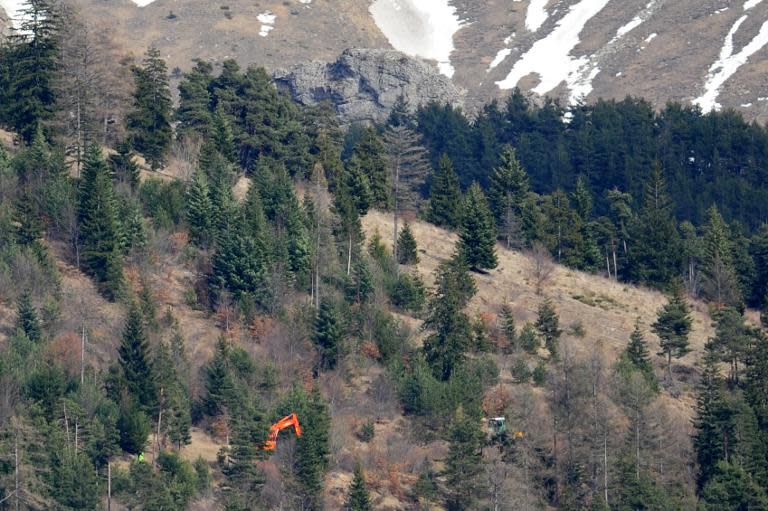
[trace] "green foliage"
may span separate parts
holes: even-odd
[[[511,305],[506,301],[502,306],[500,313],[500,329],[506,340],[509,351],[515,351],[518,346],[518,338],[514,316],[514,315]]]
[[[172,99],[169,84],[166,65],[157,48],[148,48],[141,66],[135,66],[132,70],[134,76],[135,88],[133,95],[133,108],[127,116],[126,122],[133,148],[145,156],[152,169],[156,170],[164,167],[172,139]]]
[[[555,361],[558,357],[558,349],[559,341],[562,331],[559,327],[559,319],[553,304],[550,299],[545,299],[539,306],[537,314],[537,319],[535,325],[536,329],[544,342],[544,345],[550,353],[550,357]]]
[[[133,303],[130,308],[123,334],[121,343],[118,349],[118,359],[121,371],[122,380],[126,389],[136,403],[140,405],[146,411],[152,410],[157,402],[157,394],[156,377],[149,354],[148,340],[144,328],[144,318],[137,304]]]
[[[518,358],[510,370],[511,374],[515,381],[517,383],[521,384],[528,383],[532,376],[532,372],[529,367],[527,361],[523,358]]]
[[[355,158],[357,164],[367,178],[372,199],[372,204],[379,208],[388,209],[391,205],[391,196],[388,175],[388,169],[386,159],[386,152],[382,140],[374,127],[367,127],[358,143],[354,147],[350,161]]]
[[[211,96],[208,88],[213,79],[212,73],[213,67],[209,62],[197,60],[194,67],[188,72],[184,74],[178,87],[179,95],[179,105],[175,113],[175,117],[178,122],[176,135],[180,138],[194,134],[203,137],[209,135],[212,128],[213,118],[210,108]]]
[[[109,164],[112,172],[116,180],[121,183],[127,183],[133,190],[138,187],[140,179],[140,170],[139,165],[135,162],[131,144],[128,140],[118,143],[116,153],[109,156]]]
[[[445,463],[445,475],[448,488],[446,502],[447,510],[454,511],[473,509],[484,488],[482,454],[484,435],[477,421],[464,413],[460,406],[454,417],[449,435],[449,451]]]
[[[698,466],[697,481],[699,489],[703,488],[716,472],[718,461],[725,459],[725,447],[722,442],[727,438],[723,433],[724,423],[727,412],[722,394],[721,383],[718,366],[718,357],[714,346],[710,341],[706,346],[703,371],[698,391],[696,410],[696,418],[694,422],[695,431],[693,442]]]
[[[357,434],[357,436],[362,442],[369,443],[372,441],[375,435],[375,424],[373,420],[369,420],[362,424]]]
[[[449,228],[454,229],[460,225],[462,218],[463,197],[457,176],[453,168],[453,164],[447,155],[443,155],[439,160],[437,170],[433,177],[430,185],[429,204],[427,215],[427,220],[432,223]]]
[[[138,405],[126,404],[121,409],[117,425],[120,436],[120,446],[124,451],[134,454],[138,454],[144,451],[151,428],[149,419],[144,411]]]
[[[353,481],[350,486],[349,493],[344,505],[345,511],[372,511],[373,507],[368,492],[362,467],[359,462],[355,465]]]
[[[463,310],[476,291],[476,287],[465,263],[461,257],[456,256],[450,260],[440,265],[436,270],[436,290],[429,302],[427,314],[423,327],[433,332],[424,340],[424,352],[426,361],[431,367],[435,376],[443,380],[448,380],[455,370],[461,365],[470,346],[471,332],[469,319]]]
[[[81,261],[82,268],[95,279],[104,294],[112,300],[116,297],[122,286],[122,263],[119,233],[120,229],[117,206],[110,172],[102,157],[100,147],[91,144],[86,150],[80,189],[80,203],[78,213],[78,221],[80,233]]]
[[[19,297],[17,303],[17,311],[16,328],[22,332],[31,341],[36,343],[42,341],[42,329],[38,315],[31,301],[30,293],[24,291]]]
[[[497,234],[494,221],[481,188],[475,182],[469,189],[465,198],[459,243],[459,251],[470,267],[476,270],[495,268],[498,263],[495,248]]]
[[[211,243],[213,236],[212,228],[213,218],[213,206],[211,199],[210,192],[205,174],[201,169],[197,169],[194,174],[188,188],[186,196],[186,216],[189,227],[190,241],[194,244],[200,247],[206,247]]]
[[[184,217],[184,198],[185,192],[184,183],[179,180],[167,181],[157,178],[151,178],[143,181],[140,186],[139,195],[145,213],[152,218],[154,226],[159,229],[171,230],[176,228],[181,222]]]
[[[700,507],[703,511],[727,510],[740,511],[763,510],[768,509],[768,496],[763,488],[756,484],[741,467],[722,462],[718,464],[716,473],[703,489],[701,497],[702,503]]]
[[[521,348],[526,352],[532,354],[536,354],[541,344],[540,339],[533,324],[527,322],[521,330],[518,338],[518,342]]]
[[[659,354],[667,357],[668,363],[668,375],[671,381],[671,362],[673,357],[680,358],[690,351],[688,337],[691,330],[692,321],[687,303],[682,290],[679,286],[675,286],[668,298],[668,303],[659,310],[656,322],[651,327],[653,332],[659,337],[661,350]]]
[[[330,301],[324,299],[321,304],[314,322],[314,330],[313,341],[318,348],[319,356],[319,360],[317,366],[318,371],[325,371],[334,369],[337,364],[345,335],[344,327],[334,304]]]
[[[529,178],[519,161],[515,150],[511,145],[505,145],[501,151],[499,165],[493,169],[488,179],[488,197],[491,209],[496,220],[500,232],[505,232],[505,221],[512,215],[519,217],[523,215],[523,208],[529,192]]]
[[[547,369],[543,361],[540,361],[538,365],[534,369],[532,372],[532,381],[534,385],[538,387],[542,387],[546,384],[547,378]]]
[[[397,241],[398,248],[397,253],[398,259],[398,263],[402,265],[416,265],[419,261],[417,244],[410,226],[408,222],[406,222],[400,232]]]
[[[426,302],[426,291],[422,278],[416,273],[411,274],[405,273],[401,273],[396,276],[396,280],[392,286],[389,295],[392,305],[403,310],[415,314],[419,314],[423,309]]]

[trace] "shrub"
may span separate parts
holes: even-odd
[[[390,299],[393,305],[398,308],[407,311],[418,314],[423,309],[426,302],[426,292],[424,284],[422,280],[418,274],[400,274],[397,278],[390,290]]]
[[[357,434],[359,440],[366,443],[370,442],[374,438],[375,434],[375,429],[373,420],[369,420],[363,424]]]
[[[532,373],[532,379],[534,385],[540,387],[545,385],[547,376],[547,370],[542,360],[535,368]]]
[[[512,367],[510,371],[512,376],[516,382],[521,384],[529,382],[532,376],[531,370],[529,369],[528,364],[523,358],[519,358]]]

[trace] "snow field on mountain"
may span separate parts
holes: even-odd
[[[437,61],[440,72],[449,77],[453,77],[454,69],[449,59],[454,49],[453,36],[462,26],[454,7],[450,5],[448,0],[377,0],[370,6],[369,10],[376,24],[394,48],[409,55]]]
[[[699,106],[706,112],[713,110],[719,111],[723,106],[717,101],[723,85],[747,62],[749,58],[765,46],[768,42],[768,21],[763,23],[757,35],[745,46],[738,52],[734,54],[734,37],[743,23],[748,19],[748,12],[764,0],[747,0],[742,9],[746,12],[734,23],[726,36],[718,58],[710,68],[704,86],[704,93],[692,102]]]

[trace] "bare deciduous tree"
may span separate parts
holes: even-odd
[[[545,246],[540,242],[536,241],[528,254],[529,266],[529,276],[534,282],[537,294],[541,295],[544,288],[550,281],[555,269],[555,265],[551,255]]]

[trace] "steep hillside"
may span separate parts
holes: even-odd
[[[765,46],[768,40],[768,4],[759,0],[650,0],[495,0],[366,1],[302,0],[246,2],[242,0],[224,2],[155,0],[102,2],[98,0],[71,0],[95,25],[107,28],[125,48],[139,55],[149,44],[160,47],[171,68],[189,69],[193,57],[219,62],[227,57],[276,69],[315,60],[331,62],[346,48],[393,48],[431,61],[460,87],[469,91],[469,107],[503,95],[515,86],[575,103],[581,98],[643,96],[660,106],[669,100],[697,103],[704,109],[732,107],[751,119],[768,120]],[[18,0],[8,0],[0,3],[13,17],[21,4]]]

